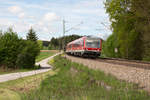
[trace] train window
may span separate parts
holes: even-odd
[[[68,45],[67,48],[70,49],[71,49],[71,45]]]
[[[78,44],[74,44],[74,47],[78,47],[80,45]]]
[[[80,45],[80,41],[76,41],[78,42],[75,42],[74,47],[79,47]]]
[[[71,45],[69,45],[69,48],[71,48]]]
[[[84,46],[84,40],[82,40],[82,46]]]
[[[84,42],[83,40],[80,40],[80,45],[83,46]]]
[[[100,39],[91,39],[87,38],[86,41],[86,47],[91,48],[100,48]]]

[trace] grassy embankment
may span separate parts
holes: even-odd
[[[27,93],[26,94],[22,99],[25,100],[150,100],[150,97],[147,92],[146,92],[138,87],[138,85],[119,80],[118,80],[114,77],[110,75],[107,75],[102,72],[98,70],[89,69],[89,68],[80,64],[74,63],[62,57],[58,56],[54,58],[56,59],[50,61],[53,66],[55,67],[53,71],[57,70],[59,72],[58,73],[52,76],[47,77],[41,84],[39,88],[31,92]]]
[[[36,62],[38,62],[53,55],[59,52],[57,51],[59,50],[50,50],[46,51],[48,50],[44,51],[45,50],[41,51],[39,56],[36,58]]]
[[[49,71],[47,72],[35,75],[22,78],[15,80],[10,81],[2,83],[0,83],[0,100],[21,100],[21,94],[24,93],[28,93],[28,92],[37,88],[38,88],[42,81],[49,76],[54,75],[57,73],[53,71]]]
[[[56,72],[52,71],[50,71],[43,73],[34,75],[32,76],[22,78],[15,80],[10,81],[2,83],[0,83],[0,100],[21,100],[21,95],[22,93],[26,93],[37,88],[43,80],[49,76],[54,75],[58,72],[54,71]],[[51,51],[49,52],[41,52],[40,57],[38,57],[40,60],[45,59],[45,58],[50,56],[58,52],[56,51]],[[47,56],[44,55],[48,54],[47,55]],[[7,73],[9,73],[8,71]]]
[[[38,62],[53,55],[59,51],[57,50],[51,50],[49,51],[41,51],[38,57],[36,58],[36,62]],[[5,74],[12,73],[21,72],[25,72],[35,70],[33,69],[15,69],[17,70],[11,69],[2,69],[1,67],[0,71],[0,75]]]

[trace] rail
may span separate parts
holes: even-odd
[[[119,65],[123,65],[131,67],[141,68],[150,70],[150,62],[135,60],[122,59],[118,58],[97,58],[96,60],[98,61],[102,61],[108,63]]]

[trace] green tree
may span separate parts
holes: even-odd
[[[141,60],[142,58],[143,50],[142,46],[143,47],[142,33],[137,29],[137,17],[134,10],[133,9],[133,4],[134,0],[107,0],[105,4],[106,10],[110,17],[110,21],[112,22],[113,33],[114,37],[113,36],[114,40],[115,41],[111,41],[115,43],[115,47],[118,48],[119,52],[118,57],[132,59],[137,59]],[[110,41],[109,38],[108,41]],[[108,52],[110,51],[108,50],[107,50]]]
[[[1,29],[0,31],[0,38],[1,38],[3,34]]]
[[[134,13],[134,14],[136,17],[135,26],[136,24],[136,31],[140,32],[141,33],[140,37],[142,38],[143,44],[143,48],[142,46],[143,52],[143,59],[146,60],[150,60],[150,15],[149,11],[150,7],[150,1],[148,0],[132,0],[132,9],[131,9]]]
[[[1,54],[0,59],[0,64],[4,66],[11,67],[9,68],[14,68],[18,67],[16,65],[17,54],[18,55],[20,51],[20,40],[15,32],[8,30],[9,31],[5,32],[3,36],[1,37],[0,42],[0,56]]]
[[[18,54],[16,62],[16,65],[20,67],[21,68],[34,68],[35,66],[35,60],[39,53],[40,53],[40,49],[37,43],[34,42],[29,40],[26,41],[22,40],[22,45],[24,46],[19,54]]]
[[[40,49],[42,50],[43,48],[43,42],[40,40],[38,40],[37,43]]]
[[[15,69],[18,68],[34,68],[35,60],[36,56],[39,54],[40,50],[39,46],[36,42],[29,40],[24,40],[18,37],[17,33],[15,32],[10,28],[9,27],[8,31],[3,34],[0,39],[0,67],[9,68]]]
[[[36,33],[33,29],[32,27],[31,30],[30,28],[28,33],[27,34],[27,38],[26,36],[27,40],[36,41],[37,41],[38,37],[37,39]]]
[[[81,37],[82,36],[74,35],[69,35],[71,36],[67,36],[58,38],[52,38],[49,45],[49,49],[62,49],[63,44],[62,43],[64,42],[61,42],[65,40],[65,45],[68,45],[66,44],[72,41]],[[65,39],[64,40],[64,38],[65,38]]]

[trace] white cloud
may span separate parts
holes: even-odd
[[[35,17],[33,16],[29,16],[30,19],[35,19]]]
[[[25,16],[25,14],[26,13],[22,12],[18,14],[19,19],[20,18],[24,18]]]
[[[40,32],[42,36],[43,32],[45,34],[46,33],[55,32],[58,30],[54,28],[54,25],[56,24],[53,24],[61,18],[54,13],[52,12],[48,12],[46,13],[42,16],[41,17],[40,19],[36,20],[35,24],[33,25],[32,25],[34,29],[35,29],[39,32]]]
[[[20,18],[24,18],[25,17],[25,13],[23,9],[21,7],[17,6],[12,6],[8,8],[8,11],[13,14]]]
[[[47,27],[44,27],[43,30],[44,32],[48,33],[49,31]]]
[[[44,19],[42,20],[47,21],[54,21],[60,18],[56,15],[56,14],[52,12],[49,12],[44,15]]]
[[[43,26],[43,22],[41,21],[39,21],[38,24],[39,26]]]
[[[66,29],[67,29],[83,21],[84,23],[83,25],[76,27],[79,29],[72,30],[66,34],[72,34],[76,33],[77,34],[90,35],[98,32],[96,32],[95,28],[99,26],[100,23],[95,23],[98,22],[103,22],[105,18],[106,20],[104,21],[109,22],[108,17],[105,11],[103,3],[104,0],[82,0],[77,2],[73,2],[72,4],[66,2],[56,1],[58,2],[48,1],[44,1],[41,3],[29,3],[28,5],[26,1],[18,0],[20,1],[4,0],[6,1],[0,4],[1,11],[0,12],[1,19],[0,17],[0,28],[3,29],[6,27],[13,26],[15,31],[19,32],[20,36],[25,36],[28,29],[32,26],[38,34],[40,38],[45,39],[43,38],[47,39],[49,33],[55,33],[57,34],[52,35],[56,37],[61,36],[62,32],[62,23],[61,18],[63,18],[67,21],[66,25]],[[104,31],[108,29],[105,29],[101,31],[100,30],[101,34],[96,34],[100,36],[101,36],[105,38],[108,36],[103,33],[109,33],[106,31]],[[103,26],[100,27],[104,28]],[[5,20],[2,19],[6,18],[5,19]]]
[[[8,8],[8,11],[14,14],[20,13],[22,10],[23,9],[18,6],[12,6]]]
[[[108,38],[111,33],[112,32],[106,32],[108,33],[104,32],[103,33],[99,33],[95,35],[105,40]]]

